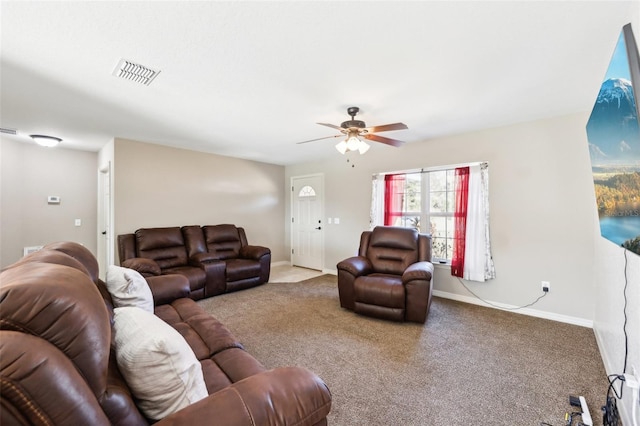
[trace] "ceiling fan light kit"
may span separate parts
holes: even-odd
[[[357,151],[361,154],[365,153],[369,150],[370,146],[365,142],[359,139],[356,132],[350,132],[347,139],[341,141],[335,146],[338,151],[342,154],[353,151]]]
[[[401,146],[405,142],[372,134],[378,132],[409,129],[404,123],[396,123],[379,126],[367,127],[364,121],[359,120],[355,120],[355,116],[359,111],[359,107],[350,107],[346,110],[352,119],[342,123],[338,126],[326,123],[317,123],[317,124],[339,130],[341,134],[299,142],[297,144],[301,144],[326,139],[340,137],[346,134],[346,138],[337,144],[335,148],[342,154],[353,151],[357,151],[361,154],[366,153],[370,147],[367,143],[360,139],[361,137],[371,141],[377,142],[397,147]]]

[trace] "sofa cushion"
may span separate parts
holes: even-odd
[[[188,343],[201,363],[205,382],[210,395],[238,381],[266,370],[261,363],[243,349],[243,347],[232,333],[214,317],[206,313],[197,303],[190,299],[179,299],[169,304],[156,307],[156,315],[179,332]]]
[[[152,293],[146,281],[138,271],[114,265],[109,265],[106,274],[106,285],[107,289],[111,295],[115,307],[122,307],[133,306],[138,307],[148,312],[153,313],[154,309],[154,302]]]
[[[138,229],[135,233],[136,241],[138,252],[138,257],[148,258],[156,261],[161,269],[187,265],[188,264],[187,253],[183,236],[180,227],[168,227],[166,228],[144,228]]]
[[[405,305],[405,289],[400,276],[384,274],[371,274],[369,275],[356,278],[354,285],[354,295],[355,301],[371,305],[380,306],[391,308],[404,309]]]
[[[401,275],[407,267],[418,260],[418,233],[415,229],[392,227],[376,227],[371,233],[369,244],[366,255],[370,260],[375,271],[380,273]]]
[[[251,278],[260,277],[261,267],[259,261],[245,259],[228,259],[226,262],[226,280],[229,282],[242,280]]]
[[[203,288],[205,286],[207,278],[206,273],[204,270],[198,267],[190,266],[181,266],[177,267],[168,268],[163,270],[163,274],[177,274],[185,276],[189,281],[191,290],[195,290]]]
[[[238,229],[235,225],[226,224],[216,225],[203,226],[203,231],[208,253],[215,254],[216,258],[222,260],[238,257],[242,244]]]
[[[208,396],[201,366],[190,347],[178,332],[155,315],[135,307],[114,308],[114,339],[118,366],[138,402],[138,406],[149,419],[158,420]]]

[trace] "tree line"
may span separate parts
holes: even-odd
[[[640,216],[640,172],[634,172],[615,175],[603,180],[595,181],[595,190],[599,216]]]

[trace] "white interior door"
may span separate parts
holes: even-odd
[[[323,178],[321,174],[312,176],[292,177],[292,216],[291,220],[292,250],[292,265],[321,270],[323,269],[323,250],[324,232],[323,219],[324,213]]]
[[[100,169],[99,177],[100,187],[98,216],[98,254],[99,270],[102,278],[104,279],[104,275],[108,265],[113,264],[112,252],[113,254],[113,246],[111,232],[112,225],[111,222],[111,185],[110,162],[104,168]]]

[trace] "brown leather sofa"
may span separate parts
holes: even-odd
[[[104,283],[98,277],[98,263],[87,249],[76,243],[54,243],[2,270],[0,281],[0,422],[3,426],[35,424],[58,425],[147,425],[152,422],[142,414],[116,363],[112,327],[114,316],[113,303]],[[331,405],[331,395],[322,380],[305,368],[293,367],[267,370],[249,354],[229,331],[188,297],[190,291],[187,279],[179,274],[146,278],[154,298],[156,315],[169,324],[183,336],[201,364],[208,396],[160,420],[156,425],[192,425],[209,424],[232,425],[324,425]]]
[[[243,228],[228,224],[201,227],[197,225],[178,227],[154,228],[140,228],[132,234],[118,235],[118,252],[121,266],[136,270],[146,277],[167,274],[180,274],[188,278],[191,290],[191,297],[196,300],[256,286],[268,282],[270,273],[271,253],[267,247],[249,245]]]
[[[431,236],[424,234],[420,234],[414,229],[398,227],[385,227],[380,226],[362,233],[358,255],[337,263],[339,296],[341,307],[354,311],[359,314],[396,321],[408,321],[422,323],[426,321],[431,302],[433,265],[431,261]]]

